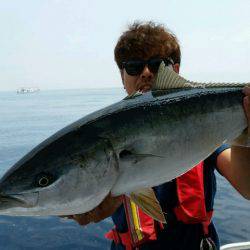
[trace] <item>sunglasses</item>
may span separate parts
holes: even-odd
[[[125,69],[128,75],[135,76],[141,74],[146,65],[147,65],[149,70],[153,73],[157,73],[160,65],[163,61],[165,64],[165,66],[172,65],[174,64],[174,61],[170,58],[164,58],[166,59],[158,58],[154,58],[156,59],[142,60],[131,60],[126,62],[122,62],[122,69]]]

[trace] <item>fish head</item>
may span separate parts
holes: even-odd
[[[0,182],[0,214],[13,215],[43,216],[52,215],[66,215],[84,213],[96,207],[105,197],[109,192],[117,177],[116,165],[117,161],[113,150],[103,141],[90,144],[80,149],[63,150],[59,153],[52,152],[59,152],[57,148],[43,149],[36,152],[31,152],[12,167],[3,177]]]

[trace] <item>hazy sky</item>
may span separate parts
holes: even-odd
[[[182,50],[182,57],[181,74],[185,77],[192,80],[213,81],[250,81],[250,0],[212,0],[208,1],[192,0],[156,0],[152,1],[130,0],[123,1],[111,0],[21,0],[0,0],[0,29],[1,33],[0,46],[0,90],[13,90],[23,86],[37,86],[42,89],[120,87],[121,83],[118,71],[113,59],[113,49],[120,34],[133,20],[153,20],[164,24],[177,35],[180,41]]]

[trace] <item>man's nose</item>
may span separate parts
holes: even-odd
[[[143,70],[140,76],[142,79],[147,80],[151,80],[154,76],[154,75],[149,69],[147,65],[146,65]]]

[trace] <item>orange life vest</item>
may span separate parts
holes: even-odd
[[[186,224],[192,224],[201,223],[203,226],[204,236],[208,235],[208,227],[211,221],[213,211],[206,212],[204,186],[203,169],[204,163],[203,161],[189,171],[176,179],[178,203],[174,210],[175,215],[178,221],[180,221]],[[128,226],[128,232],[124,233],[120,233],[114,228],[105,235],[106,238],[114,240],[116,244],[121,243],[126,247],[126,250],[136,249],[140,245],[146,242],[156,240],[157,238],[157,230],[163,228],[163,225],[156,221],[146,214],[132,201],[128,197],[124,196],[124,201],[123,203],[125,208],[126,218]]]

